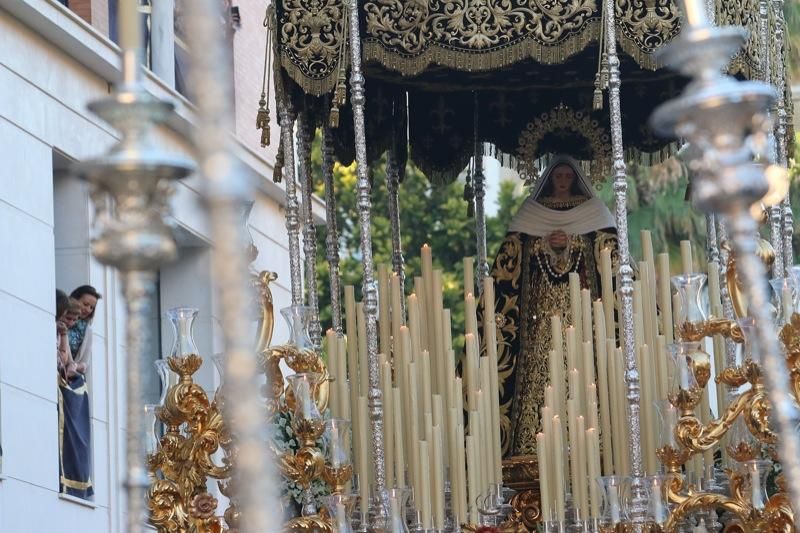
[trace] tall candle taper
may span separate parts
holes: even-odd
[[[611,250],[605,247],[601,252],[601,291],[606,327],[606,338],[615,339],[614,305],[615,297],[613,289],[613,279],[611,255]]]

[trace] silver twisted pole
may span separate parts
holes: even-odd
[[[380,498],[385,489],[385,455],[382,400],[379,383],[377,313],[378,309],[372,250],[371,227],[371,187],[367,155],[365,124],[365,81],[362,70],[358,0],[350,0],[349,6],[351,75],[350,80],[354,125],[357,168],[357,201],[359,216],[360,240],[363,268],[362,290],[366,323],[368,362],[368,396],[375,481],[374,493]],[[385,505],[375,505],[375,512],[371,513],[372,527],[381,528],[386,512]]]
[[[96,223],[100,232],[92,242],[92,253],[101,263],[118,268],[127,312],[126,329],[126,448],[125,453],[126,529],[127,533],[139,533],[144,530],[145,514],[145,496],[149,483],[144,458],[145,433],[141,384],[143,370],[142,366],[148,355],[152,332],[146,325],[151,317],[152,298],[156,288],[155,271],[164,263],[175,258],[177,248],[171,232],[163,220],[169,213],[169,201],[172,191],[169,181],[183,178],[193,171],[194,164],[182,156],[162,151],[149,135],[152,125],[165,122],[173,110],[172,104],[155,99],[142,87],[139,55],[141,44],[141,21],[136,0],[123,0],[120,4],[120,41],[122,48],[122,79],[110,97],[90,103],[89,109],[119,131],[121,140],[105,154],[94,159],[76,164],[70,171],[90,183],[91,196],[96,208]],[[109,196],[113,199],[114,209],[112,213],[108,203]]]
[[[773,37],[769,33],[770,0],[760,0],[758,5],[759,11],[759,44],[762,61],[764,82],[768,84],[772,83],[771,41]],[[784,268],[783,263],[782,205],[775,205],[768,209],[770,225],[770,240],[775,252],[775,259],[773,265],[773,277],[783,276]],[[777,159],[778,153],[776,149],[774,131],[769,131],[770,141],[770,156],[773,160]]]
[[[778,99],[775,136],[777,152],[777,164],[784,168],[788,168],[787,138],[787,127],[788,115],[786,109],[786,74],[785,69],[786,65],[785,44],[786,36],[785,31],[784,0],[771,0],[775,23],[774,34],[776,55],[775,59],[776,85]],[[775,206],[782,211],[782,244],[784,275],[788,277],[791,273],[791,269],[794,264],[793,239],[794,223],[789,192],[781,206]]]
[[[485,199],[485,179],[483,165],[483,155],[479,138],[479,102],[477,92],[474,96],[474,111],[473,115],[474,125],[474,156],[475,172],[473,178],[475,209],[476,239],[477,271],[479,280],[489,276],[489,266],[487,260]],[[483,283],[478,281],[478,294],[482,293]]]
[[[386,165],[386,183],[388,194],[388,208],[391,227],[392,249],[392,258],[393,272],[398,276],[400,283],[401,291],[404,291],[405,281],[404,260],[402,248],[400,217],[399,192],[399,168],[394,151],[391,147],[387,152]],[[401,307],[400,311],[401,323],[405,325],[405,298],[401,297],[400,300]]]
[[[604,0],[606,31],[606,41],[609,69],[609,96],[614,176],[615,214],[618,234],[621,287],[620,287],[622,319],[621,338],[626,364],[625,378],[627,385],[628,414],[630,427],[629,444],[631,459],[632,491],[631,520],[637,529],[641,529],[647,518],[647,494],[643,481],[643,461],[641,445],[640,394],[640,381],[636,358],[634,341],[633,304],[633,271],[630,264],[630,257],[627,218],[627,180],[622,133],[619,59],[617,53],[615,14],[615,0]]]
[[[278,89],[275,94],[279,99],[278,103],[279,113],[279,122],[281,130],[281,139],[284,155],[283,179],[285,184],[286,198],[286,225],[288,237],[290,268],[291,301],[293,306],[302,305],[303,299],[299,233],[299,206],[297,195],[295,177],[294,138],[293,131],[295,122],[287,95],[283,94],[282,90]],[[276,78],[276,86],[279,85],[280,74]]]
[[[298,180],[300,184],[302,201],[301,208],[301,216],[303,220],[303,250],[305,262],[305,279],[306,301],[311,310],[311,319],[309,325],[309,337],[315,351],[320,352],[322,344],[322,335],[319,314],[318,296],[316,284],[316,228],[314,224],[312,200],[313,188],[313,173],[311,167],[311,140],[313,133],[310,122],[310,116],[306,113],[301,113],[297,121]]]
[[[196,0],[187,12],[187,18],[192,64],[190,74],[198,112],[198,126],[195,133],[195,140],[201,172],[204,178],[213,240],[212,263],[220,304],[226,359],[226,380],[227,396],[223,408],[231,433],[236,439],[237,499],[241,515],[240,532],[245,533],[260,533],[277,530],[279,501],[267,444],[267,429],[261,401],[258,362],[251,345],[249,326],[249,304],[251,297],[246,251],[247,240],[240,222],[242,206],[254,196],[254,184],[237,171],[236,163],[231,154],[232,108],[233,94],[230,52],[218,25],[223,15],[221,4],[216,0]]]
[[[338,336],[343,336],[343,331],[340,299],[341,291],[341,284],[339,268],[339,242],[338,225],[336,215],[337,206],[335,193],[334,174],[334,149],[331,129],[327,125],[322,127],[322,169],[325,191],[327,233],[326,238],[326,258],[329,265],[329,269],[332,317],[332,326]]]

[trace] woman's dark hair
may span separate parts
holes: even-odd
[[[56,289],[56,319],[58,319],[69,309],[70,303],[70,299],[64,291]]]
[[[581,188],[580,181],[577,170],[567,163],[561,163],[551,169],[546,179],[547,180],[543,187],[539,197],[544,198],[552,197],[554,191],[554,187],[551,178],[556,168],[563,166],[565,166],[573,170],[575,177],[572,183],[570,193],[575,196],[580,196],[585,194],[585,191]]]
[[[98,301],[103,297],[93,286],[89,285],[82,285],[73,290],[69,297],[80,300],[82,296],[88,294],[95,297]],[[94,317],[95,310],[93,310],[91,314],[86,318],[90,320]]]

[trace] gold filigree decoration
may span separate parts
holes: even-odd
[[[595,0],[480,0],[369,0],[363,4],[366,15],[365,59],[376,61],[407,76],[418,74],[432,64],[442,65],[462,71],[484,71],[498,69],[530,58],[542,64],[561,64],[599,39],[601,28],[600,4]],[[674,0],[630,0],[616,4],[621,47],[643,67],[653,69],[657,66],[652,54],[674,38],[679,30],[679,20]]]
[[[282,0],[279,19],[280,53],[281,63],[293,79],[299,83],[305,91],[318,96],[333,90],[337,80],[337,70],[341,59],[340,48],[343,44],[344,4],[341,0]]]
[[[616,2],[616,20],[624,38],[621,40],[623,49],[640,63],[646,62],[650,54],[670,42],[680,32],[680,12],[676,3],[672,0],[623,0]]]
[[[727,0],[717,2],[716,23],[721,26],[740,26],[748,29],[748,38],[744,47],[732,60],[729,66],[729,71],[734,74],[741,74],[750,79],[764,79],[762,51],[759,36],[759,0]]]
[[[166,426],[165,434],[161,439],[157,451],[148,457],[148,468],[154,480],[148,492],[148,507],[150,511],[150,522],[161,532],[194,531],[220,532],[224,529],[219,518],[214,515],[216,501],[207,491],[206,481],[209,477],[221,480],[227,479],[232,473],[230,462],[225,459],[222,464],[215,463],[213,457],[223,444],[231,440],[223,420],[220,407],[216,401],[210,401],[202,388],[193,381],[192,376],[201,366],[202,360],[198,355],[192,354],[184,357],[169,357],[168,362],[171,369],[179,375],[180,381],[168,390],[163,407],[157,408],[156,415]]]
[[[590,145],[593,157],[590,166],[590,174],[593,182],[599,183],[609,174],[611,162],[611,146],[609,134],[598,122],[585,113],[573,110],[562,104],[540,116],[526,126],[519,138],[518,142],[517,157],[519,161],[518,170],[520,177],[530,183],[536,182],[543,168],[543,154],[540,150],[539,145],[546,136],[555,132],[564,131],[572,131],[584,137]]]

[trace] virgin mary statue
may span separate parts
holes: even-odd
[[[501,412],[501,429],[504,456],[530,455],[535,453],[536,434],[540,431],[540,410],[544,402],[544,392],[548,379],[548,355],[551,348],[551,316],[561,314],[563,324],[570,324],[569,273],[579,273],[582,288],[590,289],[593,299],[599,296],[599,251],[607,247],[616,249],[616,231],[614,219],[605,204],[593,194],[592,186],[575,160],[566,156],[557,156],[541,175],[530,195],[513,218],[493,265],[496,299],[495,318],[498,336],[498,359]]]

